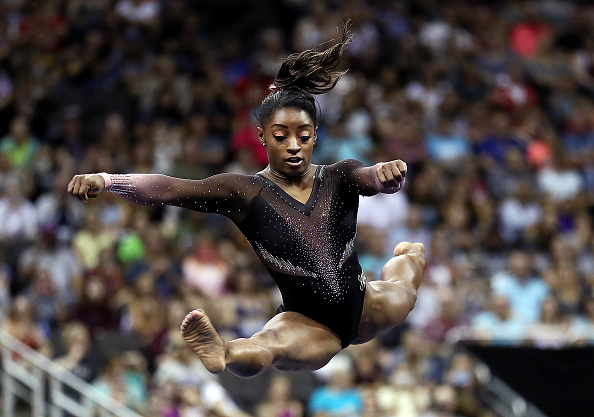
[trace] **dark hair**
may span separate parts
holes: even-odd
[[[340,63],[345,46],[351,41],[352,37],[348,30],[349,20],[344,25],[342,35],[337,44],[321,52],[312,49],[290,55],[281,66],[270,88],[271,92],[254,111],[261,126],[265,124],[276,111],[283,108],[294,108],[303,110],[307,112],[316,126],[317,118],[316,104],[313,94],[322,94],[331,90],[346,71],[336,70]]]

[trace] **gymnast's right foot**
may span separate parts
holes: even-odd
[[[208,371],[212,373],[219,373],[225,370],[226,365],[225,356],[225,343],[218,334],[203,310],[200,309],[192,311],[186,315],[181,325],[181,333],[183,338],[188,345],[199,357]]]

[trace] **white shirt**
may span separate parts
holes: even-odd
[[[17,204],[10,204],[7,198],[0,198],[0,238],[6,239],[11,238],[32,239],[36,236],[38,227],[37,222],[37,217],[35,208],[31,202],[24,200]]]

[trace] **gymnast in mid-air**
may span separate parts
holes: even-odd
[[[405,180],[407,166],[401,159],[368,167],[355,160],[345,160],[329,165],[314,165],[310,161],[316,142],[318,121],[314,94],[322,94],[332,89],[343,74],[338,68],[345,47],[352,38],[345,27],[341,38],[335,45],[320,52],[309,50],[289,56],[280,68],[267,96],[256,109],[260,143],[266,147],[269,165],[255,176],[223,173],[201,180],[180,179],[158,174],[90,174],[73,176],[67,191],[85,201],[99,196],[104,190],[115,194],[132,203],[144,205],[173,205],[203,212],[219,213],[231,219],[244,234],[280,289],[283,301],[276,315],[258,332],[251,337],[225,341],[220,337],[203,310],[197,309],[187,314],[181,325],[181,332],[187,344],[201,359],[207,370],[216,374],[226,369],[242,377],[256,376],[271,367],[284,371],[314,370],[322,367],[336,354],[351,344],[363,343],[403,322],[414,306],[425,263],[423,244],[403,242],[397,245],[393,257],[383,267],[380,280],[367,282],[354,248],[359,197],[399,191]]]

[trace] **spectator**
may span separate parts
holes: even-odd
[[[35,314],[35,308],[30,299],[22,295],[14,298],[11,303],[6,317],[0,326],[1,329],[22,343],[30,348],[38,351],[48,357],[51,353],[51,346],[48,339],[40,330],[37,324],[34,320]],[[14,359],[21,359],[18,355]]]
[[[453,121],[446,118],[440,118],[438,122],[436,131],[428,134],[425,140],[425,144],[429,158],[438,163],[451,166],[457,163],[470,155],[471,149],[467,138],[457,134],[453,131]]]
[[[534,56],[537,52],[544,38],[551,33],[551,28],[545,23],[541,19],[538,3],[534,1],[530,1],[523,5],[524,19],[513,26],[510,32],[510,45],[512,50],[517,54],[523,57],[529,58]]]
[[[267,399],[258,406],[256,415],[259,417],[303,417],[303,405],[298,401],[291,397],[291,382],[287,377],[281,376],[276,376],[271,381],[269,386]]]
[[[509,256],[509,267],[507,272],[498,273],[491,278],[491,284],[493,292],[498,295],[503,295],[509,299],[511,308],[514,314],[526,321],[532,322],[537,320],[541,310],[541,304],[550,292],[550,289],[541,277],[534,275],[533,270],[533,262],[531,256],[527,253],[518,249]]]
[[[0,152],[7,157],[9,163],[11,168],[26,168],[31,166],[39,147],[39,142],[31,135],[28,123],[24,116],[14,118],[11,124],[10,134],[0,139]]]
[[[561,152],[556,152],[553,157],[551,167],[544,167],[539,173],[537,177],[538,184],[541,190],[555,201],[560,202],[573,199],[583,190],[583,180],[578,171],[572,168],[568,165],[566,156]],[[563,183],[563,186],[558,186]]]
[[[65,349],[65,351],[58,353],[54,359],[56,363],[72,373],[86,382],[91,382],[96,378],[101,364],[101,354],[95,350],[91,342],[89,333],[84,325],[75,322],[65,326],[61,333]]]
[[[116,407],[119,405],[125,405],[141,412],[145,408],[148,394],[145,377],[145,371],[142,357],[139,352],[130,351],[122,355],[113,356],[109,358],[100,373],[98,378],[93,384],[99,392],[112,401]]]
[[[565,345],[567,341],[568,323],[566,316],[560,311],[558,302],[553,297],[548,297],[543,302],[539,321],[530,325],[527,330],[527,337],[536,347],[543,348],[560,347]]]
[[[517,345],[522,343],[524,339],[527,326],[525,320],[517,316],[510,307],[510,303],[507,297],[499,295],[493,295],[489,301],[490,310],[479,312],[472,320],[474,338],[496,345]]]
[[[363,416],[363,397],[361,392],[358,388],[353,386],[354,372],[350,359],[344,356],[337,356],[331,360],[328,366],[328,385],[316,389],[309,400],[308,411],[314,417],[323,415],[336,416]]]
[[[29,282],[33,281],[35,275],[43,271],[50,280],[50,285],[55,289],[58,300],[68,306],[72,306],[80,296],[82,287],[82,269],[77,257],[71,247],[57,241],[57,229],[52,224],[44,224],[41,232],[34,244],[23,251],[18,260],[18,278],[22,286],[27,286]]]
[[[509,245],[516,245],[521,243],[525,233],[528,228],[536,224],[542,217],[541,209],[538,203],[534,201],[533,197],[534,193],[530,184],[523,181],[518,183],[513,195],[503,201],[500,206],[499,221],[500,219],[500,235],[504,242]]]

